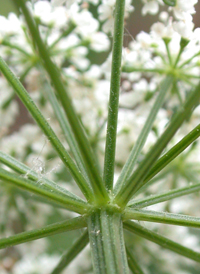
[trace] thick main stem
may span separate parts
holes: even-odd
[[[93,265],[95,274],[127,274],[129,273],[126,254],[124,243],[122,222],[120,213],[111,212],[107,210],[98,210],[91,215],[88,219],[88,226],[89,236],[92,254]]]

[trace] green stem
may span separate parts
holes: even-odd
[[[45,177],[41,176],[31,169],[22,163],[18,161],[12,157],[0,151],[0,162],[2,163],[13,170],[21,174],[25,175],[24,177],[28,178],[37,182],[49,189],[49,191],[63,195],[65,195],[66,200],[66,204],[71,203],[69,204],[74,203],[75,200],[81,204],[82,206],[87,207],[87,206],[86,202],[79,197],[74,194],[73,194],[64,188],[52,181]]]
[[[115,18],[114,31],[112,61],[111,76],[110,95],[108,113],[108,119],[106,141],[105,155],[104,166],[104,179],[107,190],[112,190],[113,186],[115,159],[116,138],[117,132],[118,111],[119,101],[120,83],[121,71],[122,49],[123,44],[124,20],[125,0],[117,0],[115,8]]]
[[[52,83],[58,95],[64,110],[67,116],[75,137],[79,146],[83,158],[88,172],[88,174],[91,178],[92,187],[95,194],[95,197],[98,202],[101,203],[108,199],[107,193],[101,177],[98,171],[97,165],[90,145],[82,126],[73,106],[72,101],[61,79],[60,71],[51,60],[48,50],[41,38],[39,31],[35,22],[29,10],[26,5],[24,0],[13,1],[18,9],[22,11],[31,34],[34,42],[37,48],[42,61],[45,68],[48,73]]]
[[[13,92],[7,100],[3,103],[2,108],[2,109],[6,109],[10,104],[13,100],[15,96],[15,92],[13,90]],[[29,72],[33,67],[32,63],[31,65],[26,68],[20,76],[19,78],[22,83]]]
[[[197,262],[200,262],[200,253],[194,251],[181,245],[158,234],[139,225],[134,222],[130,221],[126,221],[125,223],[124,221],[124,228],[129,231],[157,244],[163,247],[163,248],[168,249],[178,254],[193,260]]]
[[[200,228],[200,218],[186,215],[169,213],[165,212],[156,212],[156,211],[133,209],[127,208],[124,213],[124,219],[129,219],[140,220],[144,221],[161,223],[175,225],[194,227]]]
[[[154,164],[164,149],[170,141],[176,132],[191,113],[191,112],[196,106],[199,101],[200,97],[200,91],[199,93],[200,86],[198,85],[194,91],[190,93],[184,105],[180,107],[179,111],[172,117],[170,124],[155,144],[150,150],[145,157],[139,164],[137,169],[123,186],[118,193],[115,198],[116,203],[117,203],[121,206],[125,206],[131,198],[144,184],[143,182],[146,176],[150,169]]]
[[[177,56],[175,61],[173,67],[176,68],[179,61],[184,48],[180,48],[180,49]]]
[[[61,233],[73,230],[84,228],[86,225],[85,219],[82,217],[79,217],[65,221],[53,224],[47,226],[42,228],[29,231],[14,235],[6,238],[0,239],[0,249],[24,243],[42,238]]]
[[[173,166],[172,168],[171,165],[169,169],[169,167],[165,169],[158,175],[154,177],[138,190],[133,196],[134,197],[139,195],[139,194],[144,192],[145,194],[146,188],[147,188],[153,184],[156,183],[162,182],[163,179],[170,174],[177,168]]]
[[[199,79],[199,75],[195,75],[184,73],[182,73],[182,75],[183,77],[188,78]]]
[[[142,185],[144,186],[156,175],[162,170],[179,155],[196,140],[199,138],[200,134],[200,124],[199,124],[180,141],[167,152],[158,160],[157,160],[155,164],[150,170],[147,175],[144,179]]]
[[[67,37],[71,32],[72,34],[72,31],[76,28],[76,24],[75,26],[74,22],[70,22],[70,23],[69,27],[65,30],[63,32],[50,46],[49,49],[51,49],[55,47],[62,39],[62,38]]]
[[[138,208],[146,207],[152,205],[166,201],[179,197],[190,194],[200,191],[200,184],[196,184],[194,185],[190,185],[190,186],[169,191],[161,194],[156,195],[152,195],[149,197],[139,200],[134,200],[130,201],[128,205],[129,207]]]
[[[124,244],[122,224],[121,217],[121,213],[115,213],[104,210],[98,211],[92,214],[88,219],[88,225],[89,235],[92,253],[92,257],[94,269],[94,274],[114,274],[119,273],[128,274],[128,266],[127,261]]]
[[[171,41],[163,39],[165,44],[166,49],[168,58],[169,59],[169,63],[172,67],[173,65],[171,54],[169,48],[169,42]]]
[[[55,133],[46,120],[35,104],[30,96],[18,79],[12,72],[0,56],[0,69],[9,82],[12,86],[21,100],[24,104],[32,116],[43,131],[51,143],[65,165],[70,171],[75,180],[88,201],[93,201],[93,194],[91,189],[88,183],[83,176],[71,158],[69,154],[58,138]]]
[[[19,176],[4,170],[0,167],[0,180],[6,181],[8,183],[21,188],[24,190],[34,193],[47,199],[54,202],[59,205],[69,210],[75,211],[76,212],[82,214],[86,213],[88,206],[84,201],[79,202],[81,201],[79,199],[73,198],[59,192],[57,190],[53,191],[48,185],[37,182],[20,177]]]
[[[60,274],[73,260],[86,246],[88,243],[89,242],[88,231],[86,230],[78,240],[76,240],[74,244],[69,249],[66,253],[63,254],[61,259],[57,266],[54,269],[51,273],[52,274]]]
[[[138,68],[130,66],[124,66],[123,68],[122,66],[122,71],[125,72],[129,73],[130,72],[136,72],[149,73],[153,73],[166,74],[167,71],[163,69],[152,69],[142,68]]]
[[[180,70],[182,68],[189,63],[196,57],[199,55],[200,55],[200,51],[195,54],[190,58],[184,62],[179,66]]]
[[[68,121],[65,116],[53,91],[50,85],[46,81],[43,86],[44,87],[43,89],[47,96],[51,104],[57,119],[63,132],[69,146],[71,150],[78,167],[88,182],[88,178],[87,173],[85,169],[84,163],[78,146],[73,133],[70,126]]]
[[[154,122],[157,114],[159,110],[162,106],[163,105],[165,96],[167,92],[172,84],[173,80],[173,77],[169,76],[165,77],[167,78],[161,83],[159,90],[159,93],[155,102],[142,129],[132,150],[130,154],[129,155],[128,159],[125,164],[117,181],[114,191],[115,195],[119,191],[132,172],[144,145]]]
[[[22,53],[28,57],[31,58],[31,55],[22,48],[19,46],[15,44],[13,44],[6,40],[3,40],[1,43],[1,45],[7,46],[18,51]]]
[[[144,273],[139,265],[137,260],[136,259],[133,255],[131,250],[127,247],[126,246],[126,251],[128,260],[128,264],[130,269],[133,274],[144,274]]]

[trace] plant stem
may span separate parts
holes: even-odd
[[[65,30],[63,32],[50,46],[49,48],[52,49],[63,39],[61,38],[67,37],[71,32],[72,34],[72,31],[76,28],[76,24],[75,26],[74,22],[70,22],[70,23],[69,27]]]
[[[197,262],[200,262],[200,253],[196,252],[177,243],[158,234],[139,225],[134,222],[130,221],[126,221],[125,223],[124,221],[124,228],[129,231],[155,243],[178,254],[193,260]]]
[[[191,111],[195,108],[199,101],[200,97],[200,85],[198,85],[194,91],[190,93],[184,105],[180,107],[179,111],[172,118],[170,124],[155,144],[150,150],[147,154],[136,170],[127,181],[123,186],[118,193],[115,198],[115,202],[120,206],[125,206],[133,195],[145,184],[143,183],[147,173],[154,164],[166,146],[170,141],[176,132],[191,113]]]
[[[46,120],[35,104],[30,96],[18,79],[12,72],[0,56],[0,69],[8,81],[12,86],[21,100],[29,111],[37,123],[43,131],[51,143],[65,165],[70,171],[75,180],[88,201],[92,201],[94,196],[89,184],[88,183],[80,172],[78,168],[65,148],[58,138],[55,133]]]
[[[33,170],[22,163],[18,161],[9,155],[5,154],[5,153],[0,151],[0,162],[2,163],[13,170],[25,176],[24,177],[24,178],[28,178],[37,182],[40,182],[41,185],[43,185],[48,188],[54,192],[58,192],[63,195],[63,194],[68,198],[76,199],[76,200],[86,204],[86,202],[79,197],[65,189],[66,188],[62,187],[54,182],[43,176],[41,176],[38,174]]]
[[[124,22],[124,18],[125,0],[117,0],[115,7],[115,16],[114,31],[112,61],[111,76],[110,95],[108,113],[108,119],[106,140],[106,144],[104,166],[104,180],[107,190],[112,190],[113,186],[115,159],[116,138],[117,132],[118,111],[119,101],[120,83],[121,71],[122,49],[123,44]]]
[[[135,67],[129,66],[124,66],[123,68],[122,66],[122,71],[127,73],[134,72],[150,73],[166,74],[168,72],[164,69],[152,69]]]
[[[147,175],[144,179],[142,184],[144,186],[156,175],[162,170],[179,155],[196,140],[199,138],[200,134],[200,124],[199,124],[180,141],[167,152],[158,160],[157,160],[155,164],[150,170]]]
[[[155,102],[151,109],[151,110],[145,123],[141,131],[133,148],[129,155],[128,159],[125,164],[117,181],[114,191],[115,195],[117,193],[131,174],[140,154],[148,136],[154,122],[157,114],[159,110],[162,106],[163,105],[165,96],[171,85],[173,81],[173,77],[171,76],[167,76],[163,82],[161,84],[159,89],[159,93]]]
[[[61,233],[73,230],[80,229],[86,227],[86,223],[85,218],[81,217],[77,217],[69,220],[53,224],[47,226],[42,228],[20,233],[6,238],[0,239],[0,249],[24,243],[42,238]]]
[[[190,186],[169,191],[161,194],[156,195],[152,195],[149,197],[139,200],[134,200],[130,201],[128,205],[129,207],[138,208],[146,207],[152,205],[166,201],[179,197],[190,194],[200,191],[200,184],[196,184],[194,185],[190,185]]]
[[[15,44],[10,43],[8,40],[4,40],[0,43],[2,44],[0,45],[7,46],[18,51],[22,53],[27,57],[30,59],[31,57],[31,55],[22,48],[19,46]]]
[[[73,106],[72,101],[61,79],[60,71],[51,60],[48,50],[41,38],[39,31],[35,22],[24,0],[13,1],[20,11],[21,10],[24,16],[30,32],[39,54],[45,68],[48,73],[52,83],[59,97],[60,101],[67,116],[78,144],[87,168],[88,174],[91,178],[92,187],[95,195],[96,200],[100,203],[104,202],[108,200],[108,196],[100,174],[99,174],[95,158],[92,151],[91,147],[78,117]]]
[[[83,201],[80,202],[79,199],[73,198],[61,193],[56,190],[50,189],[48,185],[39,183],[31,180],[25,179],[7,171],[0,168],[0,180],[6,181],[7,183],[12,184],[22,189],[33,193],[43,197],[69,210],[75,211],[76,212],[82,214],[86,213],[88,206],[88,204]]]
[[[133,274],[144,274],[144,273],[139,265],[137,261],[133,255],[130,249],[126,247],[126,251],[128,260],[128,263],[129,267]]]
[[[45,87],[43,89],[47,96],[51,104],[57,119],[63,132],[69,146],[71,150],[77,165],[87,181],[89,180],[87,174],[83,160],[78,146],[73,133],[70,126],[68,121],[65,116],[53,91],[50,85],[46,81],[43,86]]]
[[[170,41],[163,39],[165,44],[166,49],[168,58],[169,59],[169,63],[172,67],[173,65],[171,54],[169,48],[169,43]]]
[[[94,212],[88,219],[88,226],[90,242],[92,252],[92,256],[94,269],[94,274],[128,274],[128,267],[125,249],[124,244],[121,214],[119,213],[112,212],[105,210]]]
[[[182,68],[189,63],[196,57],[199,55],[200,55],[200,51],[196,53],[191,57],[180,65],[179,68]]]
[[[78,240],[76,240],[74,244],[67,251],[67,252],[63,254],[61,259],[57,266],[54,269],[51,273],[52,274],[60,274],[64,268],[65,269],[71,262],[85,247],[88,243],[89,242],[88,231],[86,230],[81,236]]]
[[[186,215],[169,213],[146,210],[142,209],[143,210],[135,209],[126,209],[124,213],[124,218],[127,219],[141,220],[145,221],[161,223],[168,224],[184,226],[200,228],[200,218],[196,217],[193,217]]]

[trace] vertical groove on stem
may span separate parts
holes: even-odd
[[[110,95],[109,106],[107,131],[106,142],[105,156],[104,167],[104,179],[107,190],[112,190],[113,186],[114,171],[115,153],[116,142],[117,128],[118,110],[119,100],[120,82],[121,70],[122,48],[123,44],[124,22],[124,18],[125,0],[117,0],[115,8],[115,23],[114,27],[113,50],[112,63],[111,78]]]
[[[101,232],[100,213],[93,213],[88,219],[88,227],[89,237],[91,249],[94,272],[96,274],[106,274],[107,272],[106,273],[105,255],[103,249],[103,244]]]
[[[111,212],[107,210],[102,210],[94,213],[89,217],[88,225],[89,229],[89,235],[92,253],[94,269],[94,274],[129,274],[127,259],[124,243],[122,222],[120,213]]]

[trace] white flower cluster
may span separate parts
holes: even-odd
[[[164,4],[165,3],[169,5],[168,11],[172,11],[174,15],[176,18],[177,19],[185,20],[186,19],[189,17],[191,18],[192,16],[195,12],[195,8],[194,7],[196,3],[197,5],[198,0],[193,0],[189,1],[185,0],[164,0],[166,1],[160,0],[143,0],[141,1],[145,4],[144,5],[142,9],[142,14],[145,15],[148,13],[153,14],[157,14],[159,10],[159,5],[163,6]]]
[[[116,0],[102,0],[99,6],[98,4],[99,4],[100,1],[98,0],[86,0],[83,5],[85,5],[85,3],[91,3],[94,5],[98,5],[98,9],[99,19],[100,21],[104,22],[102,28],[102,30],[106,33],[112,31],[114,22],[114,8]],[[63,0],[52,0],[51,2],[53,6],[59,6],[66,2],[66,6],[69,7],[73,6],[73,4],[77,3],[81,3],[84,1],[80,0],[73,0],[69,1]],[[125,5],[125,17],[126,19],[133,10],[134,12],[134,8],[132,4],[132,0],[126,0]],[[92,27],[90,24],[90,28]]]

